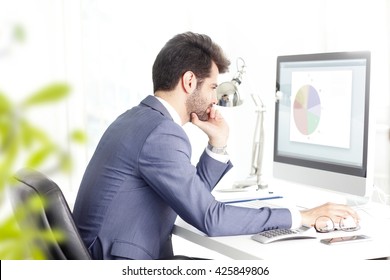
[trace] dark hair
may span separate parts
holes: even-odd
[[[230,62],[226,57],[219,45],[214,43],[208,35],[186,32],[175,36],[167,42],[156,57],[153,67],[153,80],[154,92],[161,90],[172,90],[177,84],[179,80],[186,71],[193,71],[198,80],[198,86],[201,85],[204,79],[210,76],[212,61],[217,65],[220,74],[227,72]]]

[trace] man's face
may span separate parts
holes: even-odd
[[[217,78],[219,73],[217,66],[213,63],[210,77],[205,79],[201,86],[194,91],[188,98],[186,102],[186,106],[188,114],[192,113],[196,113],[201,121],[208,121],[208,115],[212,106],[217,103],[216,89],[218,85],[217,82]]]

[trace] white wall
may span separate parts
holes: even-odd
[[[378,184],[385,192],[390,193],[389,180],[389,143],[388,139],[389,113],[389,49],[390,14],[389,1],[353,0],[300,0],[296,1],[282,0],[256,2],[250,0],[198,1],[190,3],[178,0],[155,1],[97,0],[66,1],[62,0],[14,0],[0,3],[0,48],[7,49],[0,57],[0,90],[18,99],[50,81],[63,80],[70,82],[73,89],[71,98],[64,104],[46,109],[54,112],[49,119],[46,110],[33,116],[51,130],[57,139],[69,148],[75,160],[75,168],[71,177],[61,177],[62,186],[71,198],[75,194],[85,167],[101,134],[109,123],[120,113],[136,104],[147,95],[152,93],[151,68],[155,57],[163,44],[175,34],[189,30],[210,35],[225,51],[232,61],[231,72],[220,77],[220,81],[230,80],[235,71],[235,59],[243,56],[247,65],[247,72],[243,79],[241,91],[249,101],[235,112],[226,112],[226,116],[231,122],[231,135],[229,151],[236,167],[221,184],[228,184],[233,179],[240,179],[249,172],[250,150],[254,118],[254,108],[249,98],[249,93],[260,93],[267,107],[266,124],[267,133],[265,161],[271,163],[276,55],[336,51],[370,50],[372,54],[372,95],[375,99],[376,125],[377,134],[375,155],[376,163],[375,171]],[[24,25],[28,40],[23,44],[9,44],[1,31],[16,23]],[[64,139],[68,130],[77,127],[86,129],[90,140],[86,148],[68,145]],[[186,124],[186,130],[193,136],[194,162],[204,147],[206,139],[196,128]],[[265,166],[266,174],[271,175],[270,164]],[[237,112],[241,116],[235,121]]]

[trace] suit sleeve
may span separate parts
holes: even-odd
[[[230,162],[226,164],[213,159],[204,151],[196,167],[191,164],[191,148],[189,140],[183,129],[174,123],[166,121],[156,127],[146,140],[139,156],[139,171],[141,175],[151,188],[184,220],[210,236],[221,236],[226,235],[249,234],[280,227],[287,228],[291,227],[291,215],[288,209],[272,209],[268,208],[254,209],[232,206],[216,201],[211,191],[223,176],[232,166]]]

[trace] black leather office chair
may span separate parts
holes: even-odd
[[[11,204],[15,210],[21,205],[25,205],[32,196],[37,195],[43,199],[45,206],[40,209],[39,214],[33,213],[27,213],[29,215],[19,222],[21,230],[27,230],[32,227],[44,230],[50,230],[55,229],[64,234],[65,239],[57,242],[48,242],[43,239],[34,240],[34,245],[39,247],[45,255],[47,259],[58,260],[90,260],[91,257],[81,238],[73,219],[72,213],[62,192],[58,185],[43,174],[37,171],[29,169],[22,169],[16,173],[14,177],[17,181],[16,185],[10,188]],[[203,258],[190,257],[181,255],[176,255],[165,259],[174,260],[195,260]]]
[[[36,213],[28,213],[27,217],[19,221],[22,232],[32,226],[37,229],[48,230],[56,229],[64,235],[64,240],[53,242],[48,242],[43,239],[34,240],[34,245],[39,247],[45,255],[47,259],[67,260],[89,260],[91,257],[80,236],[72,216],[72,213],[64,196],[61,190],[56,183],[51,180],[44,175],[34,170],[26,169],[21,169],[15,176],[17,183],[15,186],[10,188],[10,194],[12,206],[16,210],[19,205],[25,205],[32,196],[37,195],[44,200],[45,206]]]

